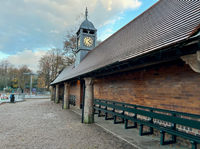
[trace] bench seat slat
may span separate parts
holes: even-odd
[[[106,106],[112,108],[113,108],[124,111],[133,113],[149,117],[153,117],[153,118],[162,120],[178,124],[194,128],[199,129],[200,129],[200,125],[199,124],[200,122],[193,120],[187,119],[176,117],[171,116],[157,113],[146,111],[138,109],[131,108],[117,105],[107,103],[99,102],[96,101],[95,104],[100,104],[98,105]]]
[[[125,115],[119,113],[113,112],[109,110],[104,109],[96,107],[94,107],[95,109],[100,110],[104,112],[111,113],[109,114],[115,115],[119,117],[133,121],[133,122],[137,122],[137,123],[141,124],[157,129],[173,135],[179,136],[190,140],[194,141],[198,143],[200,143],[200,137],[195,136],[187,133],[175,130],[172,129],[167,127],[161,126],[157,124],[151,123],[147,121],[136,119],[136,118]]]

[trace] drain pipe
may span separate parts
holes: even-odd
[[[82,107],[82,122],[83,124],[84,116],[84,109],[85,95],[85,81],[83,79],[82,83],[83,81],[83,96],[82,100],[83,98]]]

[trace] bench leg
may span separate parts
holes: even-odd
[[[139,124],[140,128],[139,134],[140,136],[144,135],[153,134],[153,128],[150,127],[150,131],[148,132],[143,133],[143,124]]]
[[[161,135],[160,140],[160,145],[164,145],[165,136],[165,132],[161,131],[160,132]]]
[[[122,121],[116,121],[117,118],[118,117],[114,115],[113,118],[114,116],[114,124],[124,123],[124,118],[122,118]]]
[[[98,110],[98,117],[104,116],[106,116],[101,114],[101,110]]]
[[[139,135],[142,136],[143,130],[143,124],[139,124],[140,128]]]
[[[101,115],[101,111],[99,109],[98,112],[98,117],[104,116],[106,115]]]
[[[125,127],[123,128],[128,129],[133,128],[137,128],[137,123],[135,121],[133,126],[128,126],[128,119],[125,119]]]
[[[193,141],[190,141],[191,145],[192,145],[192,149],[197,149],[197,143]]]
[[[175,143],[176,143],[176,136],[174,135],[172,135],[172,142]]]
[[[94,114],[98,114],[96,111],[95,107],[94,110]]]
[[[107,118],[108,114],[109,113],[105,113],[105,120],[113,120],[114,118],[115,117],[109,118]]]
[[[165,140],[165,132],[164,131],[160,131],[161,135],[160,141],[160,145],[164,145],[169,144],[176,143],[176,136],[174,135],[172,135],[172,140],[166,141]]]

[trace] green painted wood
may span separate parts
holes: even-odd
[[[96,99],[95,97],[94,102],[98,101],[96,102],[108,102],[113,104],[113,103],[117,104],[121,104],[122,106],[122,104],[128,106],[142,108],[147,109],[155,111],[165,112],[166,113],[170,113],[178,115],[188,116],[189,117],[200,118],[200,115],[198,115],[186,113],[174,111],[172,111],[161,109],[148,107],[135,105],[131,104],[118,102],[105,100],[100,99]]]
[[[182,132],[166,127],[161,126],[157,124],[153,124],[147,121],[140,120],[136,118],[125,115],[118,113],[117,113],[113,111],[103,109],[98,107],[94,107],[95,109],[105,111],[103,112],[111,113],[109,114],[115,115],[121,117],[125,119],[132,120],[130,121],[136,122],[140,124],[142,124],[156,129],[169,133],[169,134],[178,136],[191,140],[195,142],[200,143],[200,137],[199,137],[192,135]]]
[[[193,141],[190,141],[191,145],[192,145],[192,149],[197,149],[197,143]]]
[[[152,117],[153,118],[162,120],[174,123],[186,126],[198,129],[200,129],[200,122],[198,121],[188,119],[166,115],[158,113],[150,112],[151,111],[146,111],[139,109],[132,108],[121,106],[114,104],[107,103],[95,101],[95,104],[99,104],[100,105],[105,106],[119,110],[120,110],[133,113],[149,117]],[[170,113],[170,111],[166,112],[169,113]]]

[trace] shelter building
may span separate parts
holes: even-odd
[[[120,29],[96,47],[96,30],[93,24],[87,18],[87,10],[86,13],[86,19],[81,25],[77,33],[77,58],[75,63],[63,70],[60,74],[51,84],[53,88],[52,94],[52,98],[57,104],[63,97],[63,109],[69,108],[70,100],[70,95],[73,95],[73,100],[78,108],[84,107],[84,123],[94,123],[94,98],[103,100],[130,104],[172,111],[181,112],[197,116],[197,121],[200,121],[200,30],[200,1],[193,1],[161,0]],[[183,127],[177,124],[175,129],[194,135],[196,137],[200,137],[200,130],[195,128]],[[155,120],[155,123],[166,126],[171,124],[161,120]],[[189,141],[179,138],[186,146]],[[141,120],[147,118],[140,116]],[[198,146],[193,145],[194,149]]]

